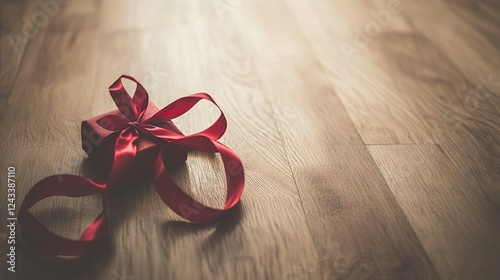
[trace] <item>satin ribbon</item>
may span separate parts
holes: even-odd
[[[174,145],[164,145],[159,153],[154,166],[154,182],[157,193],[169,208],[188,221],[199,223],[207,222],[216,219],[237,204],[242,194],[244,185],[244,173],[241,161],[233,151],[217,141],[224,134],[227,124],[226,119],[222,111],[219,117],[211,126],[200,132],[186,136],[156,125],[183,115],[202,99],[210,101],[220,109],[211,96],[205,93],[198,93],[178,99],[162,109],[148,119],[143,119],[149,100],[148,94],[142,85],[131,76],[123,75],[108,88],[116,105],[123,116],[115,115],[108,115],[97,121],[99,126],[114,132],[107,137],[117,136],[115,142],[113,163],[107,180],[97,180],[74,175],[55,175],[43,179],[33,186],[24,199],[20,208],[18,220],[22,228],[23,237],[40,254],[48,256],[78,256],[86,254],[108,235],[108,221],[106,210],[111,191],[119,184],[120,177],[131,167],[137,152],[137,139],[146,135],[160,139]],[[223,162],[227,181],[227,195],[224,209],[216,209],[203,205],[189,196],[178,187],[169,175],[167,169],[170,150],[177,145],[200,151],[220,154]],[[101,194],[102,211],[92,223],[87,226],[79,240],[71,239],[59,235],[48,229],[30,213],[29,208],[45,198],[56,196],[80,197]],[[134,95],[131,99],[122,83],[122,78],[128,79],[138,84]]]

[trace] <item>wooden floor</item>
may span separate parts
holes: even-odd
[[[182,96],[203,90],[212,94],[229,118],[228,131],[221,141],[239,153],[246,169],[246,187],[241,203],[218,223],[203,225],[184,224],[156,195],[151,180],[134,182],[112,198],[109,213],[112,222],[109,242],[88,256],[73,260],[41,258],[23,243],[18,227],[16,273],[6,271],[6,253],[0,255],[2,279],[89,279],[124,280],[165,279],[420,279],[475,280],[500,279],[500,3],[496,1],[370,0],[366,1],[286,0],[135,1],[109,0],[74,1],[52,0],[1,0],[1,33],[0,146],[2,223],[6,222],[6,167],[16,166],[18,208],[26,192],[39,180],[52,174],[90,174],[80,142],[79,122],[115,108],[106,88],[121,74],[131,74],[143,82],[154,102],[161,107]],[[56,232],[75,239],[100,210],[99,197],[79,199],[57,198],[44,200],[32,209],[35,216]],[[187,186],[192,195],[212,206],[222,206],[225,192],[219,158],[191,152],[188,163],[173,170],[177,181]],[[184,132],[195,132],[213,121],[217,112],[205,103],[176,122]],[[6,249],[7,228],[0,226],[1,248]]]

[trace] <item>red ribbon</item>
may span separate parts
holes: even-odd
[[[120,178],[132,164],[137,150],[137,141],[141,135],[154,137],[174,145],[164,145],[157,157],[154,167],[154,182],[156,191],[168,207],[187,220],[198,223],[207,222],[215,219],[237,204],[242,194],[244,185],[244,175],[242,163],[236,154],[230,149],[217,141],[225,132],[227,123],[222,110],[219,118],[205,130],[186,136],[156,125],[183,115],[202,99],[208,100],[220,109],[211,96],[205,93],[198,93],[178,99],[162,109],[148,119],[142,120],[149,101],[148,94],[142,85],[132,77],[123,75],[108,88],[113,100],[124,117],[116,115],[108,115],[97,121],[100,126],[113,132],[109,137],[118,133],[115,143],[113,164],[107,180],[92,179],[74,175],[55,175],[43,179],[33,186],[26,196],[21,206],[18,219],[21,225],[23,235],[27,242],[42,255],[51,256],[77,256],[85,254],[95,247],[108,233],[108,221],[106,210],[111,188],[119,184]],[[169,175],[165,167],[168,162],[169,150],[176,145],[183,146],[193,150],[220,154],[223,161],[227,180],[227,198],[223,209],[215,209],[201,204],[189,196],[178,187]],[[59,235],[48,229],[29,212],[29,208],[44,198],[55,196],[80,197],[101,194],[103,210],[98,216],[84,231],[79,240],[71,239]],[[132,99],[121,82],[122,77],[133,81],[138,85]]]

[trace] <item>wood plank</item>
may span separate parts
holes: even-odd
[[[467,181],[442,149],[437,145],[372,145],[368,148],[410,221],[418,236],[443,279],[499,279],[500,271],[496,261],[500,255],[500,220],[490,216],[481,205],[487,204],[482,196],[477,194],[477,190],[468,185]]]
[[[498,210],[499,201],[498,184],[499,180],[497,171],[500,166],[498,160],[498,115],[490,103],[495,101],[477,97],[476,87],[456,69],[443,52],[430,41],[420,34],[412,31],[404,33],[395,31],[382,33],[372,41],[369,47],[362,54],[373,58],[373,63],[383,71],[392,74],[395,87],[403,103],[413,107],[416,117],[422,121],[431,133],[435,142],[440,144],[466,178],[471,189],[475,189],[481,196],[484,204],[479,206],[492,217],[499,217]],[[412,7],[409,3],[403,13],[409,15]],[[316,26],[307,30],[317,30],[321,27]],[[427,31],[433,30],[431,26],[426,26]],[[457,35],[453,40],[465,37]],[[421,11],[434,10],[429,8]]]
[[[436,142],[440,145],[463,176],[465,186],[479,198],[473,205],[481,211],[491,219],[499,221],[500,217],[499,209],[500,199],[498,170],[500,166],[498,159],[500,150],[498,145],[500,137],[498,113],[492,104],[493,99],[478,98],[477,87],[469,80],[469,76],[464,76],[447,57],[450,51],[442,45],[436,45],[427,38],[420,34],[403,34],[394,33],[381,35],[381,39],[373,43],[370,49],[378,59],[377,63],[382,66],[388,72],[393,73],[403,97],[407,98],[406,102],[414,104]],[[490,261],[491,255],[485,255],[484,262]]]
[[[30,19],[35,12],[35,1],[2,1],[0,4],[0,28],[1,26],[0,35],[0,122],[2,121],[7,105],[7,101],[10,95],[16,79],[20,65],[30,38],[36,35],[35,30],[29,29],[29,23],[25,23],[21,20],[24,18]]]
[[[465,177],[469,185],[482,195],[487,203],[482,206],[493,216],[500,217],[500,190],[498,183],[500,179],[498,171],[500,167],[500,138],[499,115],[488,100],[475,98],[475,88],[471,86],[471,82],[462,76],[440,50],[435,47],[428,39],[419,35],[403,36],[396,34],[390,34],[372,46],[372,50],[378,54],[380,61],[384,61],[384,67],[389,71],[395,73],[398,80],[398,87],[417,109],[431,132],[436,142],[441,146]],[[397,62],[396,57],[404,61],[411,60],[416,67],[407,67],[403,64]],[[471,99],[474,103],[471,107]]]
[[[257,68],[274,109],[297,186],[299,190],[319,255],[318,264],[325,279],[437,279],[437,275],[406,218],[360,138],[328,79],[307,42],[283,3],[260,1],[247,4],[232,15],[239,23],[242,33],[246,35],[256,54]],[[308,270],[294,272],[299,279],[308,277]],[[245,32],[251,25],[255,32]]]
[[[1,59],[0,64],[0,101],[0,122],[2,119],[7,105],[7,101],[15,84],[18,73],[26,51],[32,40],[48,29],[52,31],[62,31],[86,29],[97,26],[97,21],[91,17],[95,13],[96,7],[96,3],[91,1],[80,2],[68,4],[67,1],[36,1],[32,0],[14,1],[9,0],[0,2],[0,9],[1,13],[0,22],[1,29],[0,44],[1,47],[0,54]]]
[[[498,29],[500,8],[497,3],[485,1],[424,1],[418,5],[410,6],[404,16],[427,38],[435,44],[458,70],[469,80],[474,91],[473,97],[470,102],[474,102],[474,99],[484,100],[494,107],[497,113],[500,113],[500,50],[499,46],[500,30]],[[450,37],[449,34],[456,34]]]
[[[306,2],[290,0],[286,1],[304,35],[314,50],[322,67],[326,71],[331,82],[335,85],[336,91],[365,143],[369,144],[414,143],[434,143],[431,136],[411,103],[406,103],[396,86],[392,73],[384,71],[379,65],[373,62],[373,57],[370,52],[371,45],[385,32],[392,32],[407,33],[413,28],[399,16],[404,6],[400,6],[397,13],[388,11],[387,2],[377,3],[353,1],[348,3],[321,1],[310,1]],[[373,13],[388,13],[388,18],[382,26],[375,20]],[[378,32],[369,38],[365,30],[371,26],[378,26]]]

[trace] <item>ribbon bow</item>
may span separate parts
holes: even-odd
[[[142,85],[131,76],[123,75],[109,87],[110,93],[122,116],[116,115],[108,115],[98,120],[98,125],[113,132],[110,136],[116,136],[113,161],[108,178],[104,180],[87,178],[75,175],[55,175],[42,179],[31,188],[21,205],[18,218],[21,225],[24,238],[40,253],[47,256],[77,256],[85,254],[96,246],[108,233],[108,222],[106,207],[110,194],[110,190],[118,183],[120,178],[132,164],[137,151],[137,140],[142,136],[158,138],[171,144],[162,146],[154,165],[154,182],[156,191],[166,205],[179,215],[189,221],[198,223],[211,221],[219,217],[225,212],[237,204],[242,194],[244,185],[244,175],[242,163],[236,154],[227,147],[217,141],[225,132],[227,124],[226,119],[222,111],[218,119],[210,126],[203,131],[186,136],[177,132],[156,125],[183,115],[202,99],[208,100],[220,109],[211,96],[205,93],[198,93],[178,99],[162,109],[148,119],[143,119],[149,100],[148,94]],[[175,145],[198,151],[220,154],[223,162],[227,181],[227,195],[224,209],[215,209],[201,204],[189,196],[178,187],[167,172],[168,153]],[[55,196],[80,197],[101,194],[102,206],[103,210],[93,222],[87,226],[79,240],[71,239],[58,235],[45,227],[29,212],[29,208],[44,198]],[[122,77],[133,81],[138,85],[132,99],[121,82]]]

